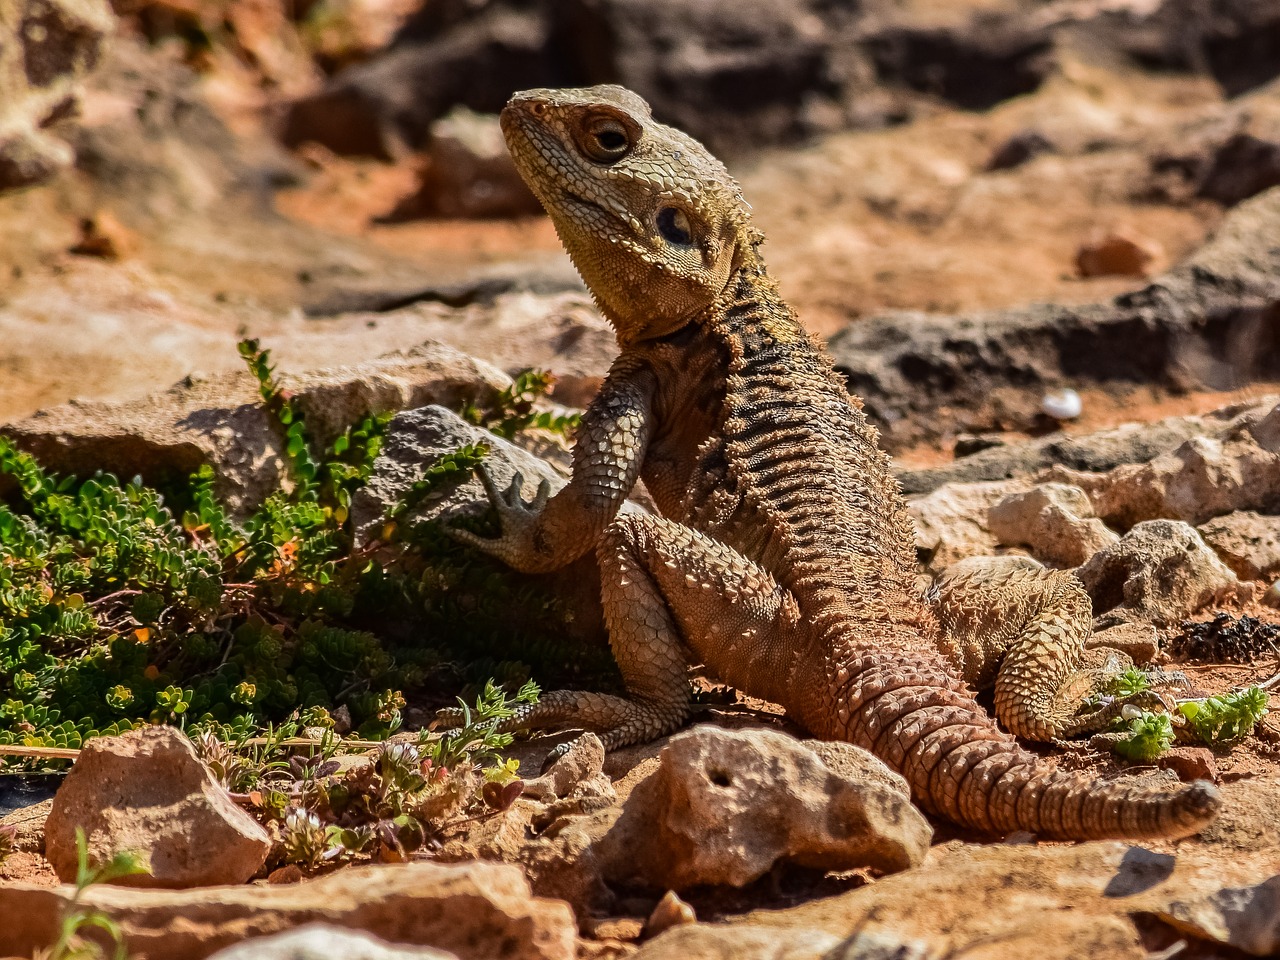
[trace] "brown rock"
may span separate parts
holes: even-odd
[[[1253,596],[1252,586],[1241,583],[1207,546],[1195,529],[1179,521],[1153,520],[1137,524],[1116,543],[1098,553],[1076,571],[1093,600],[1094,617],[1103,617],[1100,627],[1124,621],[1147,621],[1161,627],[1176,624],[1209,604],[1233,598],[1247,600]]]
[[[561,757],[540,777],[526,781],[524,791],[526,795],[548,798],[565,798],[586,782],[601,779],[607,784],[608,778],[603,775],[605,751],[600,739],[593,733],[588,732],[573,740],[567,753]]]
[[[1158,764],[1161,768],[1173,770],[1182,782],[1191,782],[1197,780],[1206,780],[1217,783],[1220,779],[1215,760],[1211,751],[1203,747],[1175,747],[1159,757]]]
[[[1026,844],[978,846],[956,842],[933,848],[925,864],[849,892],[786,909],[761,910],[735,919],[732,925],[771,931],[774,947],[786,945],[791,934],[825,933],[843,938],[855,935],[904,945],[917,953],[831,952],[826,957],[960,956],[988,960],[1033,956],[1045,960],[1077,960],[1082,957],[1105,957],[1109,960],[1141,960],[1149,955],[1133,919],[1141,913],[1209,913],[1218,921],[1199,925],[1196,935],[1269,956],[1280,944],[1271,896],[1275,858],[1240,856],[1226,861],[1214,851],[1180,848],[1176,856],[1118,843],[1085,843],[1067,846]],[[699,927],[688,927],[665,936],[691,936]],[[1234,896],[1241,909],[1233,915],[1224,909]]]
[[[1197,528],[1207,543],[1236,575],[1244,580],[1268,580],[1280,573],[1280,516],[1265,516],[1253,511],[1237,511],[1202,524]]]
[[[1100,550],[1116,542],[1120,537],[1094,515],[1093,507],[1084,491],[1077,487],[1058,483],[1045,483],[1025,492],[1010,494],[991,507],[987,518],[991,531],[1003,544],[1028,546],[1037,560],[1057,566],[1074,567],[1083,563]]]
[[[73,882],[77,873],[76,829],[85,831],[91,861],[104,862],[120,851],[136,851],[150,864],[150,874],[120,878],[119,883],[144,887],[186,887],[225,883],[243,883],[259,871],[271,847],[268,835],[250,816],[234,804],[197,757],[187,736],[168,726],[146,726],[117,737],[99,737],[88,741],[54,799],[45,829],[46,855],[63,882]]]
[[[1130,621],[1116,624],[1097,631],[1086,642],[1086,648],[1105,647],[1122,651],[1138,664],[1150,663],[1156,656],[1160,649],[1158,632],[1152,624],[1145,622],[1135,622]]]
[[[668,891],[660,900],[648,917],[643,929],[643,934],[647,937],[654,937],[673,927],[697,923],[697,919],[695,909],[683,900],[673,891]]]
[[[662,751],[658,771],[635,788],[620,814],[594,848],[605,878],[615,882],[635,879],[651,886],[680,890],[700,884],[743,886],[768,872],[779,860],[830,871],[868,866],[888,873],[921,862],[933,831],[902,789],[887,786],[882,763],[862,750],[862,775],[850,770],[837,775],[801,743],[780,733],[763,730],[729,731],[705,724],[671,738]]]
[[[80,225],[81,236],[78,242],[70,248],[70,253],[88,256],[93,256],[114,261],[132,256],[137,251],[138,237],[134,232],[123,225],[110,211],[102,210],[93,216],[82,219]]]
[[[15,831],[12,849],[29,852],[44,852],[44,834],[45,824],[53,804],[53,799],[48,799],[35,804],[14,810],[0,819],[0,827],[13,827]]]
[[[459,106],[432,125],[419,187],[416,193],[403,201],[391,215],[392,220],[405,220],[417,217],[502,218],[541,214],[543,208],[518,173],[508,151],[496,116],[479,114]]]
[[[915,524],[917,550],[928,558],[928,568],[935,573],[966,557],[993,554],[997,547],[997,539],[988,526],[990,510],[1008,496],[1024,492],[1032,486],[1028,480],[1019,479],[981,483],[945,483],[926,495],[909,500],[909,509]]]
[[[701,960],[819,960],[840,946],[841,939],[823,931],[802,929],[693,924],[679,926],[645,944],[634,956],[634,960],[687,960],[692,957]],[[908,955],[901,960],[917,960]]]
[[[71,403],[45,410],[5,427],[4,432],[51,470],[88,476],[100,468],[125,477],[139,475],[152,480],[187,474],[207,463],[215,467],[220,498],[234,513],[247,512],[284,483],[283,432],[259,402],[256,382],[246,373],[188,378],[167,391],[141,400],[117,403]],[[511,381],[494,367],[440,344],[426,343],[409,351],[362,364],[297,375],[281,373],[276,376],[305,417],[309,434],[318,444],[328,443],[344,429],[369,413],[437,403],[459,406],[465,402],[486,400]]]
[[[485,863],[450,866],[427,863],[352,868],[301,884],[259,887],[239,886],[176,891],[93,886],[80,901],[86,908],[103,910],[120,924],[131,951],[150,960],[199,960],[250,938],[273,935],[305,924],[323,923],[372,934],[392,943],[434,947],[467,960],[569,960],[576,955],[576,925],[570,908],[564,903],[533,898],[518,867]],[[0,953],[27,956],[55,940],[60,913],[72,896],[71,888],[43,889],[21,883],[0,887]]]
[[[47,124],[75,113],[82,79],[96,66],[104,39],[113,30],[114,18],[105,0],[0,0],[0,191],[30,186],[45,181],[74,160],[69,146],[45,131]]]
[[[1148,275],[1156,263],[1164,258],[1163,248],[1156,241],[1125,232],[1113,232],[1094,239],[1081,246],[1076,255],[1076,268],[1081,277],[1090,277],[1114,275],[1144,277]]]
[[[1146,464],[1121,466],[1099,476],[1055,466],[1048,474],[1048,479],[1080,486],[1088,495],[1098,516],[1115,529],[1126,530],[1143,520],[1171,519],[1199,525],[1213,518],[1241,510],[1271,510],[1280,508],[1280,451],[1270,451],[1247,432],[1232,438],[1194,437]]]

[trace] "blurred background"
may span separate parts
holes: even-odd
[[[606,368],[613,345],[539,209],[510,166],[494,115],[514,89],[619,82],[647,97],[657,117],[702,138],[737,174],[768,238],[768,260],[807,325],[843,346],[842,363],[898,453],[918,445],[947,450],[960,432],[1043,428],[1042,387],[1071,385],[1086,392],[1082,426],[1219,406],[1242,390],[1280,380],[1276,310],[1262,289],[1261,312],[1187,351],[1145,320],[1124,336],[1079,334],[1107,318],[1077,305],[1109,304],[1194,257],[1232,209],[1280,182],[1280,5],[1271,0],[112,0],[0,0],[0,170],[0,424],[69,399],[126,399],[155,391],[193,372],[237,368],[236,336],[259,335],[288,370],[352,362],[438,338],[509,369],[538,365],[561,375],[561,400],[581,404]],[[955,359],[898,356],[890,377],[857,361],[891,337],[946,339],[981,311],[1001,311],[1005,330],[1040,324],[1053,335],[972,343],[974,390],[954,397]],[[900,400],[918,387],[934,399],[920,407]],[[1049,322],[1025,305],[1056,304]],[[894,310],[925,313],[903,328]]]

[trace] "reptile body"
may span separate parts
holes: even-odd
[[[556,691],[517,713],[508,726],[578,725],[599,731],[607,749],[652,739],[678,728],[690,712],[689,665],[700,664],[741,691],[779,704],[812,734],[865,746],[905,777],[919,806],[958,824],[995,834],[1021,830],[1056,838],[1184,836],[1211,822],[1221,802],[1213,785],[1108,781],[1064,772],[1022,747],[979,706],[959,672],[964,660],[940,633],[939,620],[918,589],[912,523],[877,436],[820,343],[806,333],[765,269],[747,205],[725,168],[696,141],[653,120],[644,101],[620,86],[517,93],[502,114],[503,127],[516,164],[553,219],[560,237],[617,335],[621,351],[575,438],[573,480],[552,498],[545,488],[525,504],[518,481],[504,494],[485,481],[503,523],[501,538],[456,535],[525,571],[553,570],[594,548],[600,564],[606,623],[628,696]],[[1061,642],[1066,663],[1048,683],[1050,700],[1074,669],[1084,643],[1049,612],[1004,646],[1038,645],[1024,665],[1056,654],[1041,647]],[[1024,694],[1004,694],[1011,715],[1031,711],[1026,735],[1054,736],[1065,718],[1061,704],[1023,708]],[[641,477],[662,516],[618,510]],[[969,609],[993,584],[950,593],[953,609]]]

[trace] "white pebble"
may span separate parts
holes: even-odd
[[[1082,400],[1077,392],[1069,388],[1045,394],[1042,400],[1042,409],[1045,414],[1059,420],[1069,420],[1078,417],[1082,411]]]

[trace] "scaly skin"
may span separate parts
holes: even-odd
[[[926,598],[940,621],[939,648],[960,677],[978,690],[993,689],[995,714],[1006,729],[1022,738],[1045,741],[1082,736],[1105,730],[1128,706],[1165,711],[1168,705],[1153,689],[1111,699],[1089,710],[1081,707],[1093,695],[1105,692],[1110,680],[1135,664],[1127,654],[1107,646],[1088,648],[1092,625],[1092,603],[1080,580],[1071,571],[1050,571],[1026,556],[973,557],[954,564],[935,582]],[[1150,670],[1146,673],[1152,683],[1176,680],[1178,676]]]
[[[628,697],[555,691],[514,717],[509,727],[571,724],[598,730],[607,748],[656,738],[677,728],[690,712],[689,663],[701,663],[729,684],[778,704],[814,735],[861,744],[904,775],[921,807],[966,827],[1000,834],[1021,829],[1056,838],[1184,836],[1201,830],[1219,810],[1219,795],[1208,782],[1171,788],[1066,774],[1022,748],[981,709],[941,652],[938,621],[917,590],[912,523],[877,436],[819,344],[807,335],[768,277],[745,201],[724,167],[695,140],[653,121],[647,103],[621,87],[517,93],[502,114],[503,129],[517,166],[552,218],[562,241],[615,331],[622,350],[576,437],[573,480],[554,497],[523,503],[517,483],[504,494],[488,485],[504,531],[499,539],[456,534],[523,571],[546,571],[595,549],[601,568],[605,617]],[[637,479],[642,477],[663,516],[618,512]]]

